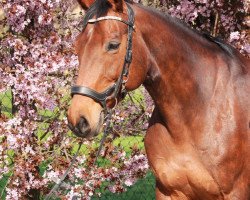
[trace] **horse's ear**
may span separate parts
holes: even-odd
[[[124,0],[108,0],[108,2],[112,5],[112,9],[115,11],[119,12],[123,12],[124,6]]]
[[[78,2],[84,10],[86,10],[93,4],[95,0],[77,0]]]

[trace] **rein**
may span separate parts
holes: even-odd
[[[59,180],[53,187],[50,191],[45,197],[45,200],[49,200],[53,194],[60,186],[70,171],[74,164],[79,153],[80,149],[82,145],[82,140],[73,158],[72,159],[70,164],[66,171],[64,173]],[[106,137],[108,134],[108,129],[110,126],[111,122],[112,112],[110,111],[107,116],[107,123],[105,128],[104,133],[101,140],[98,150],[96,154],[95,159],[93,164],[95,165],[96,163],[102,148],[104,142]]]
[[[107,101],[109,99],[115,99],[117,103],[117,101],[118,95],[120,91],[123,98],[126,96],[127,92],[125,85],[126,84],[129,71],[129,67],[132,60],[132,37],[134,29],[134,13],[132,9],[129,4],[126,3],[127,7],[128,15],[128,21],[126,21],[116,16],[106,16],[88,20],[86,24],[84,24],[84,28],[86,27],[88,23],[94,23],[105,20],[116,20],[126,24],[128,27],[127,45],[126,50],[126,55],[125,55],[123,67],[120,75],[117,81],[111,86],[104,91],[102,92],[98,92],[90,88],[82,86],[76,85],[72,86],[71,89],[71,94],[72,96],[76,94],[85,96],[89,97],[93,99],[101,104],[106,114],[108,112]]]
[[[59,181],[57,182],[59,183],[56,183],[47,195],[46,195],[44,200],[49,200],[54,192],[58,189],[66,177],[73,166],[73,165],[75,162],[78,155],[80,149],[82,145],[82,141],[79,145],[78,149],[77,150],[77,151],[72,159],[69,167],[68,168],[61,177]]]
[[[74,164],[79,153],[80,149],[82,145],[82,140],[73,158],[72,159],[70,164],[66,171],[64,173],[59,180],[53,187],[50,191],[45,197],[45,200],[49,200],[53,194],[60,186],[70,171]],[[104,142],[106,137],[108,134],[108,129],[110,126],[111,122],[112,112],[110,111],[107,116],[107,122],[101,141],[98,150],[96,154],[95,159],[93,164],[95,165],[96,163],[102,148]]]

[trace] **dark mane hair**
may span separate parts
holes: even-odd
[[[230,56],[233,56],[235,51],[235,50],[231,45],[227,44],[224,40],[219,37],[214,37],[209,34],[205,33],[202,33],[201,35],[208,40],[214,43],[215,43]]]
[[[112,6],[109,1],[105,0],[95,0],[95,1],[89,8],[86,12],[85,15],[83,22],[84,28],[87,25],[88,21],[94,17],[98,18],[99,17],[106,15],[109,9],[113,7]],[[126,0],[124,1],[132,4],[133,2],[129,0]]]
[[[106,14],[107,14],[108,10],[113,6],[106,0],[95,0],[95,1],[86,12],[85,15],[83,22],[84,28],[87,24],[89,19],[91,19],[95,16],[97,18],[102,16]]]

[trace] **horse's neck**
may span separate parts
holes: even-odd
[[[201,95],[199,79],[203,72],[199,68],[200,65],[210,65],[208,59],[210,56],[209,48],[203,47],[203,46],[206,41],[199,35],[193,35],[184,27],[179,26],[170,20],[166,21],[160,16],[155,16],[147,11],[145,16],[136,18],[138,19],[140,24],[148,24],[140,27],[143,37],[151,54],[151,61],[147,78],[144,84],[147,89],[154,100],[163,118],[173,129],[177,130],[180,128],[184,128],[179,124],[187,123],[191,120],[190,125],[194,119],[195,120],[197,113],[202,113],[201,110],[204,106],[204,96]],[[210,75],[217,72],[211,66],[209,70]],[[200,55],[206,53],[206,58]],[[212,92],[212,90],[207,92]]]

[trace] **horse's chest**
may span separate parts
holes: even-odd
[[[189,198],[193,198],[198,196],[203,197],[207,196],[207,199],[214,199],[220,196],[219,186],[209,172],[201,162],[199,157],[190,144],[190,146],[181,147],[175,144],[166,136],[162,135],[161,131],[156,132],[152,132],[148,131],[145,140],[145,145],[149,162],[157,180],[161,183],[168,193],[179,191],[183,194]]]

